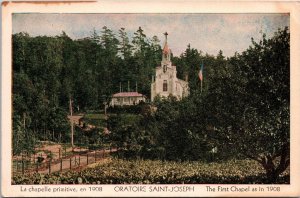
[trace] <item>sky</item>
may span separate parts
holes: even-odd
[[[148,38],[152,38],[155,34],[163,45],[164,40],[163,32],[168,32],[168,43],[174,55],[177,56],[184,52],[188,44],[202,52],[212,55],[217,55],[221,49],[224,56],[232,56],[236,52],[241,52],[247,49],[251,44],[251,36],[257,41],[262,38],[262,33],[265,33],[268,38],[273,36],[278,29],[289,25],[289,14],[40,14],[31,13],[27,14],[13,14],[13,33],[26,32],[33,36],[43,35],[52,36],[59,35],[64,31],[73,39],[77,39],[91,36],[94,29],[100,34],[103,26],[106,26],[118,36],[118,30],[123,27],[131,38],[139,27],[143,29]]]

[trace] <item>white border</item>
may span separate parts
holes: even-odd
[[[242,1],[238,2],[220,1],[182,1],[178,0],[170,1],[149,1],[145,0],[141,1],[135,0],[126,1],[122,0],[104,0],[96,2],[40,2],[36,3],[14,2],[6,2],[2,3],[2,56],[1,79],[1,136],[1,190],[3,196],[41,196],[45,197],[60,196],[77,197],[92,196],[90,197],[98,196],[113,197],[124,196],[128,197],[137,196],[204,196],[208,197],[223,196],[272,196],[276,197],[281,196],[300,196],[300,161],[297,156],[300,144],[299,139],[299,134],[300,128],[298,124],[300,104],[298,101],[300,97],[300,85],[299,81],[300,73],[300,7],[298,3],[294,1],[287,1],[281,2],[277,1],[257,2]],[[54,13],[290,13],[291,49],[291,153],[291,185],[274,185],[282,187],[280,192],[257,192],[253,193],[207,192],[205,184],[197,185],[193,185],[196,191],[187,193],[148,193],[134,192],[118,193],[113,190],[116,185],[102,185],[103,191],[100,193],[74,192],[54,194],[55,193],[36,193],[20,192],[20,185],[11,185],[11,140],[11,129],[12,121],[11,117],[12,113],[11,109],[12,69],[11,37],[12,35],[12,13],[27,13],[25,12]],[[63,185],[63,187],[74,187],[79,190],[82,187],[89,187],[86,185]],[[245,185],[208,185],[211,186],[221,186],[225,187],[236,186],[245,187]],[[264,187],[273,185],[249,185],[252,187]],[[52,189],[58,185],[39,185],[39,187],[50,186]]]

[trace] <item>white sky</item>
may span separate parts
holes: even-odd
[[[289,25],[289,15],[285,14],[33,14],[29,14],[13,14],[13,33],[26,32],[32,36],[43,35],[59,35],[63,30],[73,39],[81,38],[91,36],[94,27],[99,34],[103,26],[106,26],[113,31],[117,36],[119,28],[124,27],[130,37],[141,26],[147,36],[151,38],[155,35],[160,39],[162,44],[164,40],[163,32],[169,32],[168,41],[169,45],[176,57],[184,52],[189,42],[192,47],[209,54],[216,55],[220,49],[225,56],[232,56],[236,51],[241,52],[248,48],[251,43],[251,37],[258,41],[262,36],[261,31],[266,33],[267,37],[272,36],[275,31]]]

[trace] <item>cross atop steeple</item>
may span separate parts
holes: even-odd
[[[164,34],[167,41],[167,37],[168,33],[166,32]]]

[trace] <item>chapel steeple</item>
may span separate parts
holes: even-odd
[[[165,37],[165,40],[163,49],[162,54],[162,66],[170,63],[171,59],[170,61],[171,55],[171,51],[168,46],[167,39],[168,33],[166,32],[164,33]]]
[[[161,66],[156,67],[155,70],[155,78],[154,76],[152,77],[151,90],[151,101],[154,101],[156,97],[160,97],[165,98],[169,97],[171,95],[175,97],[179,100],[189,95],[189,87],[188,82],[177,78],[177,70],[175,65],[172,65],[171,58],[171,50],[169,49],[168,42],[167,38],[168,34],[166,31],[164,34],[165,35],[165,39],[164,43],[162,47],[162,57]]]

